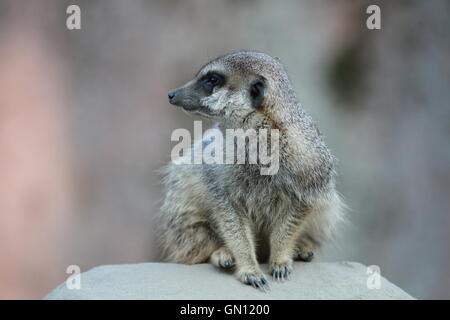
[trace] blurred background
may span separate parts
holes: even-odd
[[[83,271],[98,265],[158,261],[154,218],[162,197],[157,170],[170,159],[170,135],[175,128],[193,129],[193,118],[168,104],[166,92],[189,80],[207,60],[237,49],[255,49],[279,57],[286,66],[298,95],[304,106],[317,120],[331,148],[339,159],[339,188],[350,208],[349,225],[345,228],[339,244],[324,251],[321,260],[351,260],[381,267],[381,274],[417,298],[450,298],[450,40],[450,1],[352,1],[336,0],[304,1],[170,0],[26,1],[0,0],[0,299],[41,298],[67,278],[66,269],[71,264],[79,265]],[[81,30],[68,30],[66,9],[72,3],[81,7]],[[381,30],[368,30],[366,9],[372,3],[381,7]]]

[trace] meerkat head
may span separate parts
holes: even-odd
[[[219,121],[231,123],[239,126],[239,123],[248,120],[250,114],[257,117],[270,114],[280,101],[291,100],[293,92],[285,70],[279,60],[263,53],[251,51],[237,51],[213,60],[201,68],[194,78],[178,89],[172,90],[168,93],[169,102],[174,105],[182,107],[186,111]]]

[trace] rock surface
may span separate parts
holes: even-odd
[[[353,262],[336,262],[332,263],[316,262],[306,263],[296,262],[290,280],[281,283],[277,283],[269,278],[270,286],[270,292],[263,292],[240,283],[231,274],[208,264],[194,265],[186,265],[159,263],[147,263],[127,265],[109,265],[97,267],[81,274],[81,288],[68,290],[65,281],[44,298],[47,299],[201,299],[349,299],[415,299],[408,294],[382,277],[380,289],[368,289],[367,284],[367,267],[361,264]],[[263,265],[263,270],[267,270],[267,265]]]

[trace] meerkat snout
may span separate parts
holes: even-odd
[[[176,94],[176,90],[172,90],[168,92],[169,103],[170,102],[171,102],[173,98],[174,98]]]

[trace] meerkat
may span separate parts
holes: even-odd
[[[252,51],[238,51],[219,57],[203,66],[194,78],[181,87],[168,93],[169,102],[191,113],[216,121],[215,127],[223,133],[227,129],[276,129],[279,133],[279,168],[277,174],[263,176],[259,171],[261,164],[176,164],[172,162],[163,169],[165,193],[165,198],[161,208],[160,241],[163,261],[186,264],[211,263],[221,268],[232,268],[240,281],[261,289],[268,289],[268,281],[258,263],[268,259],[270,273],[276,281],[287,279],[292,271],[294,260],[310,261],[322,243],[332,238],[339,222],[343,217],[343,204],[335,186],[335,159],[325,144],[316,124],[300,105],[284,67],[278,58],[274,58],[264,53]],[[204,147],[209,139],[192,144],[192,151]]]

